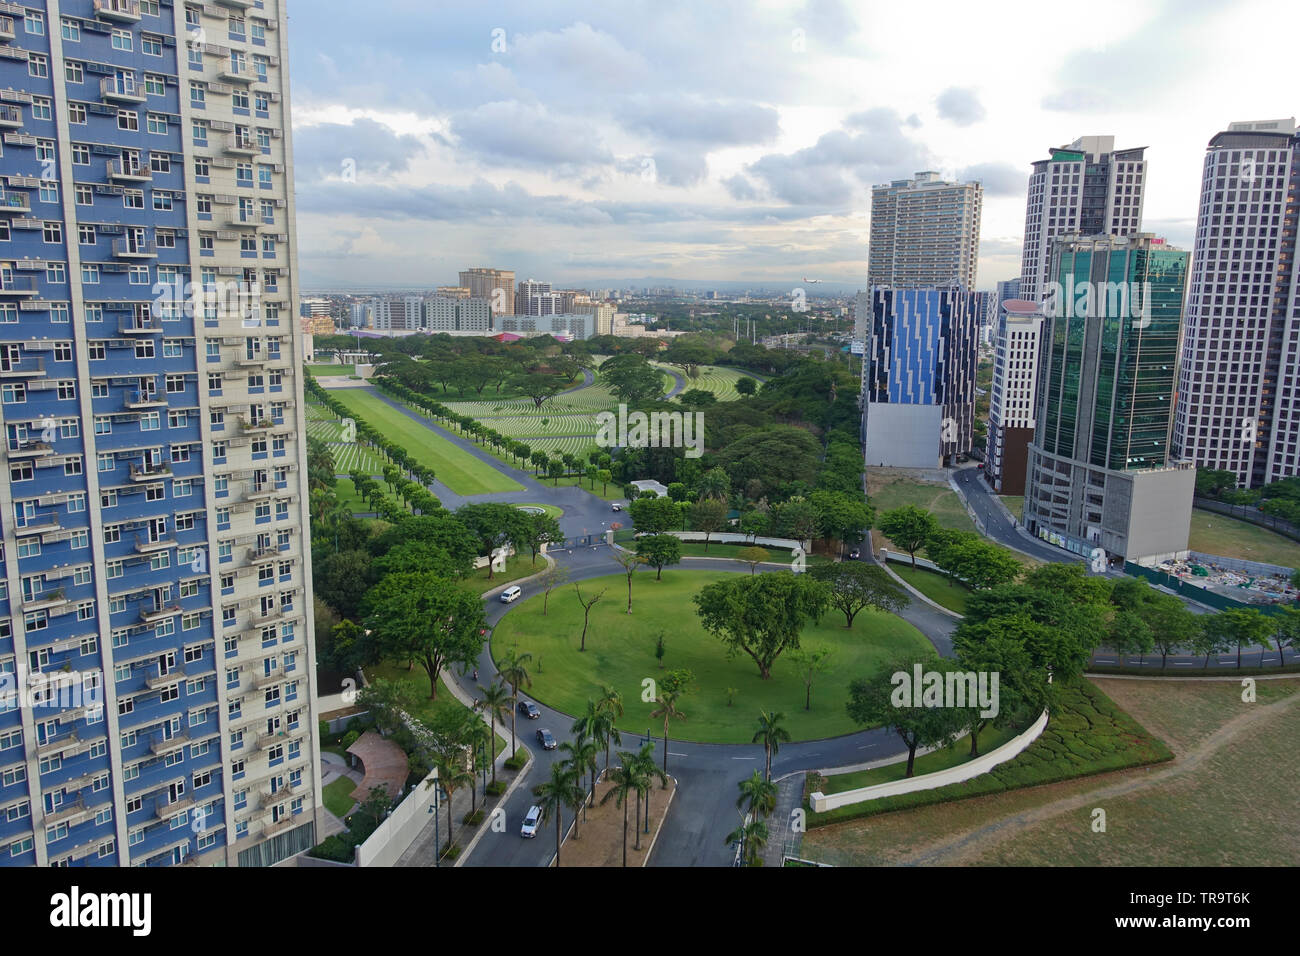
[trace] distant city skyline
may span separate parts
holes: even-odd
[[[1144,229],[1191,247],[1205,146],[1230,121],[1295,115],[1286,31],[1261,30],[1283,7],[1267,0],[1223,6],[1167,0],[1104,0],[1090,8],[1089,22],[1107,30],[1078,29],[1077,10],[1008,3],[1004,15],[972,22],[965,6],[940,1],[926,7],[924,72],[915,70],[916,11],[880,2],[712,3],[707,8],[671,2],[631,10],[589,3],[385,4],[382,15],[361,19],[339,0],[316,0],[295,7],[293,77],[304,287],[408,288],[451,284],[467,263],[486,262],[566,288],[654,275],[692,281],[778,285],[806,276],[849,290],[866,286],[871,187],[926,170],[984,186],[978,289],[1020,275],[1027,179],[1046,146],[1103,134],[1124,147],[1147,147]],[[1035,48],[1052,36],[1051,61],[999,56],[999,51]]]

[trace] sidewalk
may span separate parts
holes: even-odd
[[[782,867],[784,855],[799,856],[803,833],[791,830],[794,811],[801,806],[805,781],[805,773],[799,772],[784,777],[777,781],[778,792],[774,811],[767,819],[769,834],[767,843],[762,854],[764,867]]]

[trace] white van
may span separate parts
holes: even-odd
[[[500,595],[500,601],[503,603],[511,603],[518,599],[522,594],[522,589],[516,584],[505,589]]]

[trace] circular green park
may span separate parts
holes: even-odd
[[[514,606],[493,629],[491,649],[496,662],[513,648],[533,656],[526,664],[533,682],[526,692],[535,699],[569,716],[581,714],[606,684],[621,693],[625,713],[617,726],[625,733],[663,732],[662,721],[649,717],[655,706],[642,700],[643,681],[676,669],[689,669],[696,679],[676,707],[687,716],[670,724],[669,738],[706,743],[750,743],[759,710],[783,711],[786,727],[796,741],[843,735],[861,729],[847,716],[848,684],[855,677],[869,675],[895,656],[932,650],[932,645],[914,626],[891,614],[861,611],[851,630],[844,628],[844,616],[833,609],[801,633],[804,649],[831,648],[830,667],[813,681],[811,709],[805,710],[805,684],[787,650],[774,662],[771,679],[761,680],[757,665],[743,653],[728,660],[725,644],[702,628],[691,599],[703,586],[725,578],[728,572],[666,570],[659,582],[650,572],[637,572],[632,583],[632,615],[627,614],[627,579],[622,573],[578,583],[585,601],[603,590],[603,597],[591,608],[585,652],[579,650],[584,612],[572,583],[551,591],[544,616],[542,594]],[[665,652],[661,667],[655,651],[660,633],[664,636]]]

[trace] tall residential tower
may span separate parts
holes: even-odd
[[[308,498],[284,0],[198,4],[155,0],[36,0],[5,5],[0,21],[0,177],[0,405],[7,467],[0,479],[0,862],[9,865],[269,865],[317,843],[322,825],[306,502]]]
[[[961,288],[974,292],[977,272],[983,189],[979,182],[959,183],[942,181],[936,172],[920,172],[911,180],[901,180],[873,187],[869,244],[868,285],[901,288]]]

